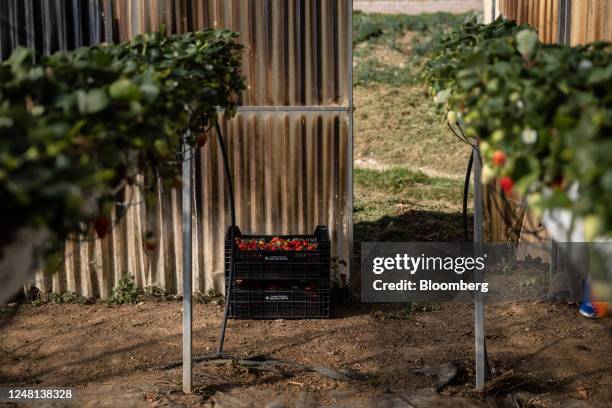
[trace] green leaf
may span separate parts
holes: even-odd
[[[98,112],[102,110],[108,106],[109,100],[107,94],[103,90],[99,89],[93,89],[89,91],[83,91],[81,90],[77,91],[77,102],[79,110],[82,114],[93,114]]]
[[[446,103],[452,92],[452,89],[448,88],[450,89],[445,89],[439,92],[435,95],[434,100],[435,103],[440,105]]]
[[[28,59],[29,61],[32,57],[32,52],[26,48],[19,46],[13,52],[9,58],[7,62],[11,67],[13,72],[16,73],[24,70],[23,66]]]
[[[457,73],[457,82],[460,87],[465,90],[469,90],[476,86],[479,82],[480,84],[481,78],[477,71],[470,69],[462,70]]]
[[[526,59],[530,59],[532,55],[539,40],[538,35],[533,31],[529,29],[526,29],[519,32],[516,37],[517,43],[517,48],[521,55]]]
[[[487,62],[487,57],[485,53],[481,50],[477,50],[477,51],[470,54],[463,60],[463,67],[466,69],[472,68],[473,69],[478,69],[483,67]]]
[[[144,98],[148,101],[152,101],[157,98],[158,94],[159,96],[160,91],[159,87],[155,85],[152,83],[145,83],[140,86],[140,89],[142,93]]]
[[[142,95],[140,90],[138,86],[128,79],[123,78],[116,81],[110,86],[109,91],[110,96],[114,99],[122,100],[127,101],[136,101],[140,99]]]
[[[566,193],[562,191],[554,191],[553,193],[547,196],[543,196],[539,204],[539,208],[564,208],[572,206],[572,202]]]
[[[3,116],[0,116],[0,128],[9,128],[13,126],[14,122],[14,121],[12,118]]]
[[[600,68],[594,69],[591,73],[588,78],[588,85],[594,85],[602,83],[609,83],[612,79],[612,65],[610,65],[605,68]]]

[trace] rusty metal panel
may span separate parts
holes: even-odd
[[[352,200],[348,180],[351,176],[352,167],[349,161],[349,135],[346,114],[335,112],[295,112],[282,113],[260,112],[239,113],[236,118],[224,123],[223,130],[228,148],[236,193],[237,221],[243,232],[272,234],[311,233],[318,224],[329,224],[333,245],[332,261],[335,281],[347,283],[348,273]],[[37,277],[36,286],[43,290],[52,289],[59,292],[72,291],[88,296],[107,297],[118,280],[127,273],[131,273],[140,287],[157,287],[169,293],[178,293],[182,285],[180,195],[176,190],[164,191],[156,186],[157,198],[146,203],[139,188],[133,187],[125,192],[123,199],[127,206],[125,214],[118,218],[119,208],[115,208],[113,232],[103,239],[76,237],[67,242],[64,266],[48,280],[42,274]],[[198,153],[192,181],[196,187],[193,193],[193,210],[194,292],[204,292],[211,288],[220,293],[223,289],[224,259],[224,238],[229,219],[229,208],[218,146],[215,138],[210,137],[206,146]],[[149,251],[144,248],[142,237],[146,231],[153,231],[159,238],[158,249]]]
[[[571,45],[583,44],[599,40],[612,41],[612,0],[533,0],[529,2],[525,0],[503,0],[500,4],[502,14],[508,18],[515,19],[520,23],[527,23],[538,30],[541,40],[548,43],[556,42],[571,43]]]
[[[583,44],[599,40],[612,41],[612,1],[608,0],[575,0],[571,2],[571,45]]]
[[[140,33],[165,27],[169,33],[206,28],[226,28],[241,32],[239,41],[245,45],[243,71],[247,79],[247,89],[241,96],[238,116],[222,123],[228,147],[236,195],[237,221],[242,231],[272,234],[311,233],[317,224],[329,224],[332,241],[332,278],[345,285],[349,277],[352,249],[352,136],[351,93],[351,0],[88,0],[90,6],[101,7],[102,13],[97,19],[99,26],[89,38],[107,41],[125,41]],[[152,180],[140,180],[155,191],[156,199],[145,202],[140,188],[129,188],[115,210],[113,232],[103,239],[79,237],[68,241],[62,269],[51,277],[37,276],[37,288],[62,292],[69,290],[88,296],[107,297],[118,280],[126,273],[132,274],[140,287],[156,287],[170,293],[179,293],[182,289],[180,195],[176,190],[165,191]],[[207,145],[196,155],[193,178],[193,290],[197,292],[224,291],[224,236],[229,220],[229,206],[221,159],[215,137],[209,135]],[[142,236],[149,230],[159,236],[158,249],[146,250]]]
[[[51,53],[99,43],[102,39],[101,33],[102,25],[100,0],[2,0],[0,4],[0,61],[7,58],[16,46],[25,46],[37,51],[37,55],[47,55]]]
[[[247,79],[247,89],[241,97],[241,105],[346,105],[348,90],[347,41],[349,33],[348,0],[297,0],[293,1],[273,0],[203,0],[193,1],[189,20],[196,30],[206,27],[217,28],[227,28],[241,33],[239,40],[245,47],[243,71]],[[182,21],[182,16],[177,14],[176,20]]]

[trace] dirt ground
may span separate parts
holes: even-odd
[[[258,372],[240,363],[215,365],[195,364],[194,394],[186,396],[181,393],[181,367],[165,368],[181,359],[181,302],[148,300],[132,306],[119,306],[66,304],[5,308],[0,316],[0,386],[74,387],[78,400],[74,404],[82,407],[169,406],[269,406],[445,406],[612,406],[612,320],[593,321],[580,317],[573,306],[542,303],[517,304],[513,303],[493,304],[487,306],[487,344],[495,382],[484,396],[473,394],[473,337],[472,306],[467,304],[417,305],[408,306],[358,305],[339,308],[329,320],[230,321],[225,351],[249,357],[266,356],[312,366],[321,366],[350,373],[354,380],[340,381],[293,369]],[[222,307],[208,303],[194,305],[194,356],[214,351],[222,313]],[[452,362],[459,368],[459,376],[437,396],[431,389],[436,380],[413,372],[416,368]]]

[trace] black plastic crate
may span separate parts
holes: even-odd
[[[275,237],[288,240],[297,239],[306,241],[310,244],[316,243],[316,249],[305,251],[276,251],[260,249],[250,250],[242,250],[230,240],[231,228],[227,233],[225,245],[226,292],[231,286],[229,314],[229,318],[324,318],[330,316],[330,246],[329,233],[326,226],[318,226],[313,235],[242,235],[238,227],[234,228],[234,238],[238,237],[245,241],[269,241]],[[229,279],[232,244],[234,248],[234,271],[232,283]]]
[[[318,226],[313,235],[242,235],[237,226],[234,231],[234,238],[240,238],[244,240],[268,241],[275,237],[286,239],[300,239],[317,244],[317,249],[309,251],[280,251],[258,250],[240,250],[234,242],[234,277],[238,279],[275,280],[286,280],[290,279],[301,280],[319,279],[329,282],[330,272],[330,244],[328,228],[324,226]],[[230,276],[229,272],[231,249],[230,230],[228,230],[225,243],[225,265],[226,277]]]
[[[330,316],[330,301],[329,290],[325,289],[321,289],[309,291],[301,290],[247,290],[235,289],[231,294],[230,311],[229,316],[234,318],[253,319],[273,319],[278,318],[289,319],[312,318],[325,318]]]

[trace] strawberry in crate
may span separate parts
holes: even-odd
[[[234,239],[239,250],[254,251],[258,250],[275,251],[313,251],[317,249],[318,244],[307,240],[298,238],[286,239],[278,237],[274,237],[268,242],[262,239],[245,239],[238,237]]]

